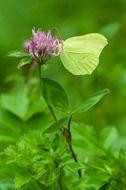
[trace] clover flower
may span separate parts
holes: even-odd
[[[49,59],[52,55],[57,55],[58,53],[59,48],[58,47],[58,39],[57,39],[53,37],[52,36],[50,31],[46,32],[48,33],[41,31],[39,28],[36,32],[35,29],[32,30],[32,35],[33,35],[31,39],[32,40],[29,40],[26,44],[26,48],[29,54],[35,59],[40,62],[44,62],[43,63]]]

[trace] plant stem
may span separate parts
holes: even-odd
[[[48,105],[48,108],[55,122],[57,122],[58,121],[53,109],[52,108],[52,107]]]
[[[41,86],[41,81],[42,77],[41,66],[42,65],[38,64],[38,70],[39,74],[38,72],[40,81],[40,88]]]
[[[71,125],[72,115],[71,115],[68,122],[68,129],[67,129],[63,126],[62,125],[63,130],[62,133],[65,138],[66,142],[67,141],[69,148],[70,151],[73,159],[74,159],[75,162],[78,162],[78,160],[72,146],[72,137],[70,127]],[[57,118],[52,107],[50,106],[48,106],[48,107],[53,118],[55,122],[59,120]],[[78,169],[78,174],[81,179],[82,175],[82,174],[80,169]]]
[[[61,170],[60,173],[58,181],[59,186],[61,190],[63,190],[62,183],[62,181]]]
[[[72,146],[72,137],[70,128],[71,124],[72,116],[71,114],[68,122],[68,129],[66,129],[63,125],[62,128],[64,130],[61,130],[63,135],[64,136],[66,141],[67,141],[69,148],[70,151],[73,158],[75,162],[78,162],[78,160]],[[48,105],[48,108],[51,114],[54,121],[57,122],[58,120],[54,111],[52,107]],[[41,70],[41,66],[39,63],[39,71],[40,85],[41,87],[41,85],[42,81],[41,83],[42,75]],[[82,170],[78,169],[78,173],[79,177],[82,177],[81,171]]]
[[[70,150],[73,158],[75,162],[78,162],[78,160],[72,146],[72,139],[71,130],[70,126],[71,128],[72,115],[71,115],[69,119],[68,126],[68,133],[70,137],[70,143],[68,143],[69,147]],[[78,174],[81,179],[82,175],[82,174],[80,169],[78,169]]]

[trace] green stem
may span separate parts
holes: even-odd
[[[62,183],[62,181],[61,170],[60,173],[58,181],[59,186],[61,190],[63,190]]]
[[[55,122],[57,121],[56,115],[55,114],[51,106],[48,105],[48,108]],[[38,64],[38,68],[40,83],[40,87],[41,89],[42,79],[41,81],[42,77],[41,66],[41,64]],[[61,190],[63,190],[61,182],[61,173],[60,176],[58,180],[58,183]],[[42,184],[38,182],[40,186]]]
[[[42,65],[38,64],[38,70],[39,74],[40,84],[41,85],[42,74],[41,70],[41,66]]]
[[[68,144],[69,144],[69,148],[71,152],[73,158],[75,162],[79,162],[78,161],[77,157],[73,149],[72,145],[72,141],[71,128],[72,115],[71,114],[68,122],[68,134],[70,141]],[[80,169],[78,169],[78,174],[81,179],[82,175],[82,174]]]
[[[70,141],[72,141],[70,127],[71,126],[72,114],[69,119],[68,125],[68,129],[66,129],[66,128],[62,126],[63,130],[62,133],[65,138],[66,142],[67,141],[69,148],[70,151],[73,158],[75,162],[78,162],[78,160],[72,146],[72,142]],[[48,108],[51,114],[54,121],[57,122],[58,120],[54,111],[52,107],[48,105]],[[42,80],[40,79],[42,79],[41,64],[38,64],[39,68],[39,73],[40,85],[41,87]],[[82,177],[81,170],[78,170],[78,173],[79,177]]]
[[[41,68],[41,64],[38,64],[38,71],[40,82],[40,87],[41,89],[42,79],[42,75]],[[48,105],[48,108],[55,122],[57,121],[56,115],[55,114],[51,106]]]
[[[52,108],[52,107],[48,105],[49,110],[55,122],[57,122],[58,121],[53,109]]]

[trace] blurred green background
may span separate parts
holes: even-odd
[[[0,73],[0,93],[2,94],[11,90],[12,86],[11,82],[8,82],[7,77],[16,74],[22,74],[17,69],[17,61],[6,57],[7,53],[11,50],[21,50],[23,42],[31,36],[31,31],[33,27],[38,27],[47,30],[56,27],[63,39],[73,36],[87,34],[85,33],[99,32],[103,34],[108,38],[109,44],[104,50],[100,58],[100,66],[94,71],[93,75],[77,76],[72,75],[64,69],[59,59],[57,60],[59,64],[51,64],[47,70],[45,75],[50,77],[60,82],[68,93],[72,103],[75,104],[81,103],[96,91],[105,88],[109,88],[112,93],[107,96],[94,108],[90,111],[75,118],[76,120],[80,119],[84,122],[94,126],[98,129],[107,126],[117,126],[121,134],[125,136],[126,114],[126,107],[125,103],[126,97],[126,0],[48,0],[1,0],[0,3]]]

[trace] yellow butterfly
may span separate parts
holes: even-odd
[[[99,62],[99,57],[104,47],[108,44],[107,40],[103,35],[96,33],[92,33],[90,34],[79,36],[69,38],[63,42],[62,48],[60,54],[61,61],[62,61],[65,68],[70,72],[75,75],[78,75],[91,74],[97,66]]]

